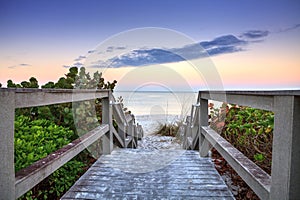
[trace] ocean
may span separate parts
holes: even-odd
[[[190,92],[144,92],[140,91],[130,92],[125,92],[115,91],[114,95],[117,100],[121,96],[123,100],[124,107],[128,108],[135,116],[136,122],[142,125],[145,135],[148,135],[153,133],[157,130],[164,124],[176,123],[176,122],[184,120],[186,116],[190,114],[192,105],[196,103],[198,93]]]
[[[197,92],[151,92],[137,91],[133,92],[115,91],[114,94],[115,98],[122,97],[124,106],[134,114],[137,123],[142,125],[146,136],[153,133],[161,127],[162,125],[175,123],[184,121],[187,115],[190,115],[191,111],[192,105],[196,103],[198,94]],[[220,107],[222,103],[214,101],[208,101],[214,103],[215,107]]]
[[[189,92],[143,92],[139,91],[135,92],[118,92],[118,91],[114,93],[115,98],[122,96],[124,105],[126,107],[135,115],[185,115],[189,113],[191,109],[192,104],[196,104],[197,93]]]

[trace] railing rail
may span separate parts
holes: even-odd
[[[197,107],[192,109],[191,115],[192,120],[187,121],[186,127],[184,128],[186,137],[190,137],[191,142],[185,144],[185,148],[199,149],[201,156],[207,156],[210,148],[214,147],[226,160],[254,191],[261,199],[297,199],[300,195],[300,191],[298,188],[300,184],[300,93],[299,89],[291,91],[200,91],[198,96]],[[274,124],[272,155],[272,176],[270,176],[213,130],[209,127],[208,120],[208,100],[212,100],[251,107],[261,109],[273,111],[275,115]],[[197,130],[197,134],[191,134],[188,130]],[[194,143],[199,142],[199,148]]]
[[[109,90],[80,90],[76,89],[72,90],[66,89],[22,89],[0,88],[0,164],[0,199],[14,199],[19,197],[55,171],[91,144],[100,139],[102,146],[102,154],[109,154],[113,148],[113,133],[120,138],[119,133],[114,128],[112,123],[113,115],[113,107],[115,103],[115,99]],[[19,108],[40,106],[97,99],[96,98],[102,99],[102,124],[69,144],[44,158],[36,162],[30,166],[15,173],[14,168],[14,127],[15,109]],[[132,116],[125,116],[122,109],[118,106],[117,111],[119,121],[127,123],[126,127],[131,130],[130,134],[137,135],[137,131],[141,131],[141,127],[137,129]],[[122,143],[121,147],[131,147],[135,148],[137,145],[137,141],[130,137],[126,142]],[[122,133],[127,135],[127,129]]]

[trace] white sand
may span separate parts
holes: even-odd
[[[142,116],[136,116],[136,122],[143,126],[142,127],[144,132],[144,137],[142,140],[138,141],[138,148],[147,149],[182,149],[181,144],[179,144],[177,139],[175,137],[154,135],[159,129],[162,125],[167,124],[171,124],[176,122],[180,120],[180,117],[175,115],[167,115],[169,116],[161,115],[144,115]]]
[[[136,120],[136,123],[142,125],[144,132],[144,136],[151,135],[158,131],[161,126],[165,124],[171,124],[181,120],[179,115],[167,115],[169,116],[163,115],[137,115],[139,116],[135,116]]]

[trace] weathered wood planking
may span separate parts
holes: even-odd
[[[199,153],[195,151],[175,150],[153,150],[131,149],[117,149],[112,152],[112,154],[103,156],[84,174],[61,199],[151,199],[234,199],[231,193],[218,173],[209,158],[200,158]]]

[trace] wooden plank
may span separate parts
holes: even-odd
[[[141,125],[137,124],[136,127],[136,132],[138,139],[142,139],[144,136],[144,134],[143,129]]]
[[[27,168],[23,169],[16,173],[16,181],[15,185],[16,191],[16,199],[22,195],[33,187],[41,181],[74,157],[83,150],[97,140],[102,136],[109,131],[109,125],[104,124],[100,126],[87,133],[81,137],[75,140],[71,143],[42,159],[36,162]]]
[[[200,98],[198,103],[200,103],[200,110],[197,112],[200,112],[200,117],[199,122],[200,120],[199,136],[199,148],[200,156],[203,157],[207,157],[209,153],[209,151],[211,147],[210,145],[205,138],[201,132],[201,127],[204,126],[208,126],[208,101],[209,100]]]
[[[300,183],[300,136],[299,132],[300,128],[300,97],[286,96],[277,96],[274,101],[275,105],[274,127],[273,138],[272,166],[272,183],[271,190],[270,199],[299,199],[300,193],[299,187]]]
[[[9,90],[15,91],[16,95],[16,108],[31,107],[47,105],[64,103],[71,102],[89,100],[100,98],[108,97],[109,90],[102,90],[80,89],[11,89]]]
[[[271,177],[264,171],[235,148],[228,142],[212,129],[207,126],[202,128],[202,134],[232,167],[242,178],[253,190],[261,199],[269,199],[270,188],[271,182]]]
[[[116,121],[118,124],[122,124],[127,126],[128,124],[127,119],[124,112],[123,111],[121,106],[120,103],[114,103],[113,106],[113,115],[116,120]]]
[[[15,190],[14,183],[15,185],[14,164],[14,124],[15,104],[14,99],[15,101],[15,93],[10,91],[5,90],[0,92],[0,194],[1,192],[0,199],[2,200],[11,199],[15,199]]]
[[[199,153],[195,151],[175,150],[160,150],[124,149],[118,149],[113,151],[111,155],[106,155],[101,157],[73,186],[61,199],[84,199],[82,198],[91,199],[182,199],[234,199],[231,193],[218,173],[215,169],[210,159],[199,157]]]
[[[132,148],[133,136],[127,136],[125,139],[125,148]]]
[[[212,100],[229,103],[231,104],[235,104],[243,106],[248,106],[254,108],[273,111],[273,96],[271,95],[263,95],[263,93],[250,93],[226,92],[228,91],[221,92],[217,92],[211,91],[209,92],[200,92],[201,98],[203,99]]]
[[[201,90],[198,92],[205,93],[213,93],[218,94],[216,93],[222,94],[226,93],[227,94],[232,94],[247,95],[264,96],[300,96],[300,90],[247,90],[227,90],[223,91],[219,90],[210,90],[212,91],[206,90]]]
[[[116,128],[112,127],[112,131],[115,136],[123,148],[125,148],[125,144],[123,140],[119,135],[115,129]]]
[[[133,118],[131,114],[125,114],[125,118],[128,124],[129,123],[132,121],[133,121],[134,118]]]
[[[110,154],[113,149],[113,135],[112,128],[113,130],[112,117],[112,106],[110,102],[110,96],[111,96],[110,94],[108,98],[103,98],[102,101],[102,123],[110,125],[109,126],[109,130],[101,139],[102,154]]]

